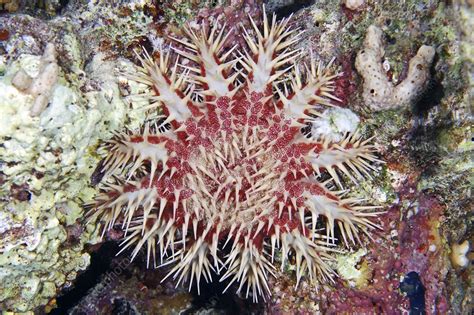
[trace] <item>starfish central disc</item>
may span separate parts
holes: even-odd
[[[196,143],[196,153],[191,156],[190,163],[196,176],[188,176],[188,186],[194,191],[193,206],[201,209],[196,213],[205,213],[209,222],[219,219],[222,223],[222,229],[230,228],[230,224],[240,225],[242,233],[246,233],[258,227],[259,220],[273,208],[276,201],[276,193],[281,187],[282,178],[277,170],[282,164],[277,158],[269,143],[268,130],[270,124],[268,120],[260,120],[263,109],[262,103],[240,102],[232,102],[236,105],[231,106],[226,98],[221,98],[216,101],[221,106],[217,110],[221,117],[229,117],[230,121],[227,130],[220,128],[218,134],[204,133],[202,140],[195,136],[191,141],[191,147]],[[246,111],[241,115],[237,114],[239,107],[248,103],[254,111]],[[255,120],[255,124],[252,128],[245,122],[250,119]],[[207,146],[199,145],[206,141],[205,139],[210,140]],[[233,115],[228,109],[234,109]]]

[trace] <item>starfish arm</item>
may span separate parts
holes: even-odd
[[[189,118],[200,114],[191,99],[191,95],[187,82],[189,75],[189,70],[178,72],[179,58],[176,58],[174,65],[170,67],[170,52],[165,52],[162,46],[158,50],[159,57],[157,61],[145,50],[143,50],[143,55],[136,54],[141,64],[136,73],[128,73],[127,76],[134,81],[142,83],[150,87],[154,91],[153,96],[149,97],[151,105],[147,108],[161,108],[167,117],[166,122],[176,121],[181,123],[185,121]]]
[[[330,256],[331,248],[325,246],[319,242],[314,241],[314,237],[322,237],[315,234],[312,241],[311,236],[302,234],[299,229],[294,229],[290,232],[281,234],[282,254],[286,257],[291,249],[294,251],[296,260],[296,270],[297,282],[296,287],[298,286],[302,277],[307,274],[309,277],[310,282],[315,283],[322,280],[324,282],[334,282],[335,273],[328,264],[335,259]],[[284,265],[285,260],[282,261],[282,269]]]
[[[176,263],[163,280],[162,282],[171,276],[176,280],[176,287],[181,283],[189,282],[189,289],[190,291],[195,279],[198,292],[200,295],[200,282],[203,277],[207,283],[212,282],[212,272],[216,271],[212,265],[212,263],[209,259],[210,249],[209,245],[204,238],[208,231],[207,229],[201,236],[192,243],[192,245],[182,249],[170,257],[167,263]]]
[[[166,164],[171,155],[165,145],[174,135],[170,131],[168,136],[161,135],[160,133],[150,130],[150,125],[145,125],[142,131],[116,134],[116,136],[104,144],[102,150],[108,153],[104,161],[103,167],[105,171],[105,178],[114,175],[122,173],[126,171],[129,179],[135,176],[140,167],[146,163],[150,163],[150,174],[153,179],[160,165],[162,174],[167,170]]]
[[[303,76],[299,67],[295,67],[290,75],[289,88],[285,86],[285,93],[275,84],[275,88],[279,96],[279,101],[287,117],[291,117],[294,120],[302,119],[311,120],[313,115],[318,115],[317,109],[319,105],[334,106],[330,100],[341,101],[333,95],[334,89],[334,80],[339,74],[332,73],[330,69],[332,61],[325,68],[321,62],[317,65],[312,55],[311,60],[310,68],[306,68],[306,75]]]
[[[231,279],[224,292],[236,281],[240,282],[238,289],[239,293],[246,283],[246,291],[245,296],[248,298],[250,292],[252,293],[253,301],[258,303],[258,297],[260,296],[264,297],[270,295],[270,289],[268,285],[268,275],[270,274],[274,276],[274,267],[266,257],[264,251],[247,238],[244,244],[237,242],[236,241],[225,263],[227,267],[227,272],[221,277],[220,281],[223,281],[229,278]]]
[[[159,197],[156,187],[148,185],[147,181],[130,181],[126,183],[117,181],[112,184],[110,180],[103,185],[100,194],[96,197],[94,202],[88,205],[89,210],[87,216],[89,222],[98,220],[103,223],[103,236],[106,231],[112,229],[116,222],[122,223],[122,229],[127,233],[131,223],[136,221],[139,216],[137,213],[141,210],[141,220],[143,223],[143,230],[145,230],[145,223]]]
[[[354,183],[358,183],[357,179],[361,180],[365,177],[370,178],[370,171],[376,171],[375,163],[383,163],[375,156],[376,146],[370,143],[373,138],[363,141],[358,133],[356,132],[346,136],[343,140],[337,143],[331,142],[327,139],[323,139],[313,142],[315,146],[314,150],[310,151],[306,158],[307,162],[311,164],[316,173],[319,174],[324,170],[328,172],[339,187],[343,188],[340,178],[335,169],[340,171],[350,178]]]
[[[353,198],[343,198],[344,192],[332,191],[315,181],[308,185],[306,190],[303,195],[305,199],[304,204],[304,215],[301,216],[301,220],[306,222],[307,217],[310,221],[309,225],[313,233],[315,233],[318,219],[324,216],[326,223],[326,243],[335,243],[335,228],[337,223],[344,243],[348,247],[350,242],[354,245],[361,242],[358,234],[364,233],[370,238],[371,236],[370,231],[382,228],[371,220],[383,212],[375,212],[372,210],[383,208],[379,206],[372,206],[364,205],[364,200]]]
[[[227,29],[225,23],[219,31],[218,27],[218,23],[215,23],[208,35],[204,26],[198,34],[189,27],[185,29],[187,37],[190,39],[190,42],[183,39],[174,38],[172,39],[184,46],[184,50],[173,49],[179,54],[194,63],[196,66],[181,65],[184,69],[189,70],[189,81],[196,85],[199,89],[196,94],[206,97],[211,97],[214,99],[224,96],[231,97],[238,90],[235,86],[236,80],[239,72],[233,70],[241,58],[233,58],[228,61],[226,61],[236,47],[236,46],[226,51],[223,49],[228,37],[233,33],[232,29]]]
[[[264,28],[261,32],[254,20],[249,16],[256,35],[256,39],[243,27],[244,36],[250,51],[243,54],[241,63],[248,73],[247,76],[247,85],[250,92],[265,93],[272,88],[272,84],[285,73],[289,71],[293,66],[285,67],[284,66],[295,60],[302,52],[289,48],[299,40],[301,32],[297,29],[287,27],[290,18],[285,18],[280,22],[276,22],[276,16],[273,14],[271,25],[263,7],[264,14],[263,19]]]

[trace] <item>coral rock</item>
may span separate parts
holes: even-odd
[[[346,8],[350,9],[351,10],[357,10],[364,5],[365,1],[363,0],[344,0],[343,2]]]
[[[457,267],[466,267],[469,263],[469,257],[468,259],[467,254],[469,251],[470,247],[469,240],[468,242],[467,240],[460,244],[452,244],[451,260],[453,264]]]

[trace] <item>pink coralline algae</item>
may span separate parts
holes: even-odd
[[[145,123],[140,130],[119,133],[105,144],[108,154],[104,161],[105,181],[89,212],[90,221],[102,222],[105,232],[118,227],[124,231],[122,251],[132,247],[132,260],[145,247],[149,264],[156,266],[170,265],[168,276],[174,278],[178,284],[188,281],[190,289],[195,281],[198,291],[202,277],[209,283],[216,275],[228,284],[226,290],[234,284],[254,300],[269,295],[268,276],[276,276],[273,260],[279,260],[283,269],[290,254],[296,259],[297,286],[303,276],[316,285],[320,282],[334,282],[335,273],[330,267],[338,237],[345,246],[360,244],[362,235],[370,236],[378,226],[373,220],[380,212],[362,200],[346,197],[343,188],[344,177],[356,182],[368,176],[378,162],[374,145],[357,133],[349,134],[338,143],[305,135],[302,131],[325,106],[334,106],[334,80],[338,75],[312,61],[310,65],[301,66],[296,63],[302,52],[291,48],[299,39],[299,30],[288,27],[289,18],[276,23],[275,15],[270,22],[264,14],[262,31],[251,18],[252,30],[242,29],[247,47],[235,46],[230,49],[223,48],[231,31],[216,25],[209,30],[204,27],[197,32],[187,27],[185,39],[174,38],[176,48],[161,48],[153,57],[146,53],[139,57],[142,65],[136,73],[128,73],[129,79],[149,85],[150,110],[162,114],[155,121]]]
[[[420,285],[424,286],[425,291],[418,303],[426,304],[425,309],[426,314],[448,314],[448,302],[446,296],[446,284],[442,280],[448,271],[447,266],[447,256],[439,250],[443,245],[437,228],[445,208],[434,195],[420,193],[416,192],[416,181],[412,178],[407,180],[399,191],[401,203],[405,201],[417,202],[419,206],[418,213],[400,221],[400,205],[390,206],[380,220],[384,231],[397,230],[395,239],[389,235],[375,237],[378,242],[371,243],[368,247],[369,254],[365,257],[373,271],[369,285],[361,289],[356,289],[349,287],[339,280],[334,286],[335,290],[330,291],[320,304],[328,314],[346,313],[351,314],[402,314],[410,312],[417,312],[408,294],[404,294],[403,283],[414,273],[419,275]],[[434,245],[436,250],[430,250]]]

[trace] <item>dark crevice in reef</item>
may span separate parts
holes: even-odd
[[[454,127],[454,122],[447,118],[446,120],[435,124],[419,124],[414,127],[410,134],[408,145],[410,149],[407,153],[416,166],[425,170],[430,167],[434,171],[433,166],[436,166],[443,156],[447,154],[446,149],[440,144],[443,134]]]
[[[87,270],[83,273],[79,275],[71,288],[63,290],[56,300],[57,308],[53,309],[49,314],[73,314],[80,315],[88,313],[84,309],[84,305],[91,302],[88,299],[92,292],[117,265],[116,253],[120,250],[117,242],[110,241],[101,245],[99,249],[95,251],[91,251],[91,263]],[[239,284],[234,284],[228,289],[226,293],[222,293],[229,283],[230,279],[219,283],[220,276],[216,274],[212,274],[212,282],[208,283],[202,278],[200,284],[200,295],[198,293],[195,280],[191,290],[192,300],[190,308],[181,314],[195,314],[201,312],[212,312],[212,314],[250,314],[255,315],[264,314],[264,301],[259,298],[259,303],[253,303],[252,298],[246,299],[240,297],[235,293]],[[133,303],[124,298],[110,294],[110,304],[105,312],[112,312],[112,314],[138,314]],[[159,276],[159,280],[153,277],[154,271],[148,270],[142,280],[146,285],[153,286],[153,284],[147,284],[146,279],[159,282],[163,275]],[[142,253],[137,256],[136,263],[137,266],[144,266],[146,259]],[[130,276],[131,269],[126,268],[127,271],[120,276],[124,286]],[[245,285],[242,290],[245,294]]]
[[[436,54],[433,62],[430,68],[430,79],[427,84],[423,92],[418,96],[413,105],[412,110],[414,114],[418,119],[418,123],[422,123],[423,119],[427,116],[429,111],[440,104],[445,95],[444,87],[441,83],[443,79],[442,77],[442,73],[436,73],[436,65],[439,60],[439,56],[440,55]]]
[[[439,59],[439,55],[435,55],[435,59],[430,69],[430,78],[424,90],[414,102],[411,109],[415,120],[414,126],[410,133],[409,146],[413,149],[408,153],[418,167],[436,165],[444,153],[439,144],[439,140],[442,133],[453,127],[453,121],[448,117],[441,119],[435,123],[430,123],[428,117],[431,110],[441,104],[441,100],[446,96],[445,88],[442,84],[443,78],[443,74],[436,71],[436,64]]]
[[[231,315],[236,314],[250,314],[255,315],[260,314],[264,314],[264,303],[253,303],[250,295],[248,299],[239,297],[236,292],[238,289],[239,284],[235,283],[229,287],[225,293],[223,292],[229,284],[231,280],[231,277],[222,282],[219,281],[225,269],[219,275],[211,271],[212,282],[208,283],[203,279],[201,279],[199,295],[195,284],[190,291],[193,297],[191,308],[182,313],[188,315],[202,312],[212,310],[213,314]],[[229,255],[232,246],[229,244],[221,249],[224,257]],[[241,290],[245,296],[246,288],[245,284]],[[262,298],[259,297],[259,302],[263,302]]]
[[[405,275],[403,280],[400,284],[400,290],[406,294],[409,299],[410,303],[410,308],[409,315],[422,315],[426,314],[425,307],[425,289],[417,272],[412,271]]]
[[[112,260],[118,251],[118,244],[115,242],[106,242],[95,252],[91,252],[91,261],[90,265],[86,271],[77,277],[72,288],[63,292],[57,299],[57,308],[51,311],[49,314],[58,315],[67,314],[73,307],[77,305],[80,300],[88,294],[89,290],[95,287],[99,282],[104,274],[110,269]]]
[[[274,12],[277,16],[278,18],[282,18],[290,16],[293,13],[310,6],[314,4],[316,0],[296,0],[285,6],[277,7]]]
[[[420,118],[427,116],[428,112],[433,108],[439,105],[441,101],[445,95],[444,88],[439,79],[433,77],[428,81],[426,89],[420,96],[413,109],[414,114]]]
[[[105,158],[99,162],[91,176],[90,181],[92,186],[96,186],[100,183],[104,176],[106,172],[104,168],[105,160]]]
[[[427,166],[436,165],[439,163],[441,153],[438,145],[435,140],[438,136],[438,133],[436,129],[432,130],[430,127],[428,131],[424,131],[423,132],[421,128],[414,131],[407,145],[411,148],[407,153],[407,155],[412,162],[418,167],[426,171]],[[433,138],[429,138],[430,135]]]
[[[113,303],[112,314],[117,315],[130,315],[139,314],[128,301],[122,298],[118,298],[113,301]]]
[[[238,286],[233,286],[224,293],[222,293],[228,284],[229,281],[219,282],[219,275],[213,275],[213,282],[207,284],[205,281],[201,281],[200,294],[198,294],[197,289],[194,287],[191,292],[193,296],[192,307],[181,314],[189,315],[212,309],[213,314],[231,315],[250,314],[264,314],[264,308],[263,303],[252,303],[251,297],[248,299],[240,299],[235,292]],[[245,291],[245,287],[241,291]]]
[[[59,7],[57,12],[58,14],[69,4],[69,0],[60,0],[59,3]]]

